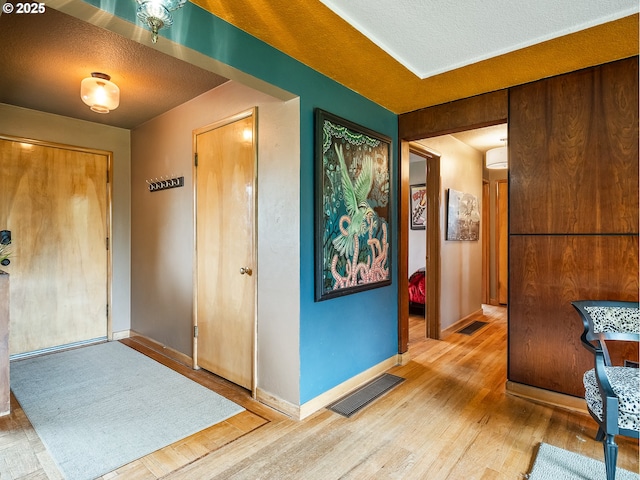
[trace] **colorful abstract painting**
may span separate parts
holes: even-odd
[[[321,110],[316,110],[316,301],[317,301],[391,284],[390,256],[390,191],[391,139]]]

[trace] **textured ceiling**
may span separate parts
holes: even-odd
[[[477,0],[458,0],[454,2],[411,0],[319,0],[343,18],[408,69],[420,78],[426,78],[533,45],[637,13],[638,0],[537,0],[533,2],[523,2],[510,0],[493,0],[489,2],[481,2]]]
[[[437,45],[454,69],[422,80],[389,54],[318,0],[192,0],[192,2],[342,84],[396,113],[403,113],[417,109],[508,87],[638,54],[638,13],[572,33],[458,68],[454,67],[466,61],[455,58],[448,44],[456,44],[459,36],[467,36],[467,44],[482,44],[483,30],[469,30],[479,9],[458,9],[457,3],[444,0],[383,0],[352,0],[361,7],[357,13],[359,22],[372,9],[377,11],[389,38],[401,39],[420,56],[424,54],[418,44],[425,38],[439,37]],[[599,19],[616,18],[616,5],[621,4],[628,8],[629,0],[591,0],[516,2],[509,0],[493,0],[489,2],[472,2],[483,10],[489,5],[517,4],[533,22],[535,18],[553,17],[560,4],[604,5],[604,10],[596,9]],[[401,18],[424,15],[420,10],[410,8],[415,5],[430,5],[433,13],[424,20],[428,26],[418,32],[404,31]],[[588,27],[588,23],[580,26],[554,26],[557,33]],[[495,47],[483,56],[510,50],[511,46]],[[454,18],[448,25],[440,25],[441,18]],[[506,11],[500,18],[505,24],[510,21]],[[546,10],[542,13],[535,10],[541,4]],[[347,6],[351,1],[344,0],[339,3]],[[639,11],[636,0],[634,11]]]
[[[0,74],[0,102],[109,125],[130,129],[227,81],[226,79],[111,32],[47,7],[45,14],[29,15],[0,15]],[[120,107],[108,114],[98,114],[91,111],[80,99],[80,81],[93,72],[102,72],[110,75],[121,91]]]
[[[482,45],[483,32],[471,27],[478,9],[461,10],[459,2],[411,0],[369,0],[364,9],[362,0],[332,0],[337,5],[360,5],[361,11],[353,22],[363,28],[369,11],[383,17],[386,38],[397,38],[414,51],[427,67],[432,64],[420,44],[438,39],[438,50],[449,64],[431,69],[453,69],[422,80],[403,64],[408,62],[394,46],[395,58],[318,0],[192,0],[192,2],[395,113],[402,113],[638,54],[638,14],[631,15],[458,68],[468,60],[456,57],[446,46],[464,36],[466,44]],[[77,15],[84,20],[53,10],[57,7],[71,14],[76,5],[86,9],[87,4],[79,0],[50,0],[44,15],[0,15],[0,102],[126,128],[132,128],[224,82],[225,78],[141,44],[148,41],[148,36],[125,37],[91,23],[106,24],[90,15]],[[107,115],[94,114],[79,99],[79,81],[94,71],[107,72],[122,89],[121,107]],[[629,0],[580,0],[593,7],[597,2],[597,19],[614,18],[627,8]],[[589,26],[595,19],[579,25],[554,26],[555,33]],[[418,32],[412,32],[407,22],[413,17],[420,21]],[[508,0],[494,0],[483,3],[485,9],[502,4]],[[523,6],[548,5],[548,0],[541,0]],[[502,50],[494,47],[485,52],[485,57]],[[425,5],[436,9],[430,13],[424,12]],[[506,12],[500,19],[510,22]],[[476,51],[474,58],[483,58]],[[463,6],[471,0],[461,0]]]

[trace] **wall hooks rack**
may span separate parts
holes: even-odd
[[[184,186],[184,176],[176,177],[171,176],[166,178],[161,176],[159,179],[157,178],[153,180],[146,180],[148,187],[149,191],[152,192],[173,188],[180,187]]]

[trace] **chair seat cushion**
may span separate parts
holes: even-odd
[[[605,367],[605,372],[613,390],[618,397],[619,405],[618,424],[620,428],[639,431],[640,429],[640,369],[627,367]],[[602,419],[602,401],[595,375],[594,368],[585,373],[583,378],[585,389],[585,399],[590,410],[600,419]]]

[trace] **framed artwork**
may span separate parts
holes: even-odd
[[[475,241],[479,240],[480,226],[480,219],[478,198],[474,195],[457,191],[453,189],[448,189],[447,208],[447,240],[470,241]]]
[[[427,205],[426,188],[425,184],[410,185],[410,209],[411,215],[410,224],[410,228],[414,230],[424,230],[426,225],[426,207]]]
[[[315,248],[316,263],[315,282],[315,300],[320,301],[391,284],[391,231],[390,227],[391,209],[391,139],[322,110],[315,109]]]

